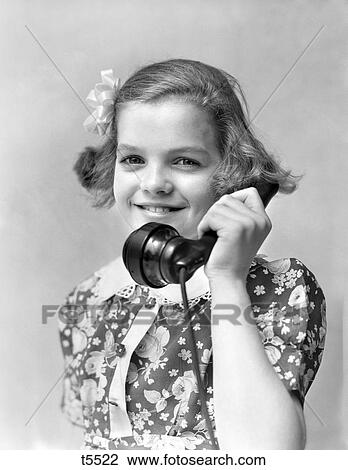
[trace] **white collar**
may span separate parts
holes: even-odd
[[[122,296],[127,289],[132,292],[136,284],[126,268],[124,264],[121,256],[120,256],[94,273],[99,279],[95,294],[102,300],[106,300],[116,294]],[[201,266],[185,284],[188,300],[199,297],[210,291],[210,286],[209,281],[204,272],[204,266]],[[170,302],[181,303],[182,299],[181,289],[179,284],[170,284],[162,288],[157,289],[145,287],[150,290],[152,296],[156,298],[169,300]],[[268,266],[269,262],[265,260],[266,255],[257,254],[254,259],[249,270],[249,274],[253,272],[259,264],[264,264]],[[283,260],[273,262],[276,263]]]
[[[124,291],[127,286],[132,287],[137,285],[124,265],[121,255],[119,257],[97,271],[94,274],[100,278],[98,285],[98,297],[105,300]],[[210,290],[209,281],[204,272],[204,265],[194,273],[194,275],[185,283],[188,300],[201,296]],[[171,284],[159,289],[149,288],[154,297],[161,297],[173,302],[182,302],[181,288],[179,284]]]

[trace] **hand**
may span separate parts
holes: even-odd
[[[218,237],[204,270],[209,280],[228,276],[233,279],[246,281],[251,263],[259,248],[271,230],[272,226],[270,219],[266,213],[261,199],[258,192],[255,188],[251,187],[223,196],[211,206],[197,227],[198,239],[202,236],[204,232],[211,230],[215,231]]]

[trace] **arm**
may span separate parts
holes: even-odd
[[[63,394],[61,404],[61,408],[64,413],[72,423],[80,427],[84,427],[83,405],[81,395],[81,379],[80,370],[82,358],[86,350],[88,342],[88,337],[95,333],[97,325],[95,321],[95,310],[86,308],[89,304],[98,307],[97,301],[94,296],[93,290],[98,279],[94,274],[76,286],[67,296],[64,304],[60,306],[57,312],[59,332],[64,361],[64,374],[62,379],[63,385]]]
[[[245,285],[251,263],[257,251],[271,230],[271,222],[266,213],[262,202],[255,188],[248,188],[221,197],[206,213],[197,228],[198,237],[207,230],[214,230],[218,237],[205,268],[205,273],[209,280],[212,296],[212,336],[214,360],[213,374],[216,427],[219,444],[223,449],[234,448],[249,448],[294,449],[303,448],[305,444],[305,426],[302,412],[296,397],[288,392],[272,367],[264,349],[256,324],[240,314],[238,318],[240,324],[236,325],[221,319],[222,316],[228,317],[231,312],[228,306],[235,305],[242,312],[252,304]],[[214,307],[222,304],[227,306],[225,311]],[[216,325],[217,317],[221,320]]]
[[[240,314],[237,319],[240,324],[232,323],[229,309],[224,310],[218,309],[214,310],[214,305],[236,305],[242,313],[251,303],[243,280],[225,276],[221,277],[210,278],[210,286],[212,294],[212,337],[214,356],[213,374],[215,413],[217,436],[221,449],[225,450],[233,448],[296,449],[303,449],[305,445],[305,425],[302,408],[297,397],[286,389],[275,372],[265,352],[257,327],[245,315]]]
[[[78,329],[72,320],[73,316],[73,309],[76,302],[76,290],[74,289],[66,298],[64,303],[58,309],[57,314],[60,342],[64,360],[64,371],[62,379],[63,387],[63,393],[60,406],[62,411],[72,424],[83,428],[83,419],[82,406],[79,387],[78,371],[76,365],[76,358],[78,353],[77,349],[76,338],[74,334]]]

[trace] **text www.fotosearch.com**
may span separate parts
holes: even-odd
[[[245,456],[233,457],[228,454],[216,456],[187,456],[165,454],[162,456],[124,456],[123,462],[119,457],[123,454],[109,453],[111,454],[85,454],[81,456],[81,461],[82,465],[124,465],[125,463],[131,466],[145,466],[143,467],[160,465],[191,466],[195,465],[214,466],[259,466],[266,467],[266,458],[262,456]]]

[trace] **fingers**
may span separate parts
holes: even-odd
[[[266,213],[261,199],[256,188],[247,188],[233,193],[224,195],[215,203],[210,208],[202,219],[197,228],[198,237],[200,238],[204,232],[211,230],[218,232],[233,226],[233,230],[239,231],[260,229],[265,232],[270,232],[272,226],[271,221]]]
[[[220,206],[214,204],[207,212],[203,217],[197,227],[197,233],[199,238],[206,232],[212,230],[219,235],[219,232],[226,224],[228,213],[228,209],[221,204]]]
[[[239,211],[244,214],[256,219],[262,225],[269,226],[270,230],[272,226],[271,221],[265,211],[264,205],[262,200],[256,188],[250,187],[233,193],[222,196],[217,202],[228,206],[232,208],[236,211],[240,210]]]
[[[264,213],[264,206],[259,194],[256,188],[251,187],[242,190],[236,191],[233,193],[222,196],[217,202],[229,203],[231,201],[237,200],[244,204],[244,208],[248,208],[253,211],[259,213]]]
[[[268,233],[271,231],[272,225],[271,221],[267,215],[253,213],[251,217],[248,213],[244,213],[234,210],[226,206],[220,205],[220,207],[215,206],[209,210],[199,223],[197,229],[198,239],[206,232],[212,230],[216,232],[219,237],[225,233],[232,232],[235,234],[239,233],[243,236],[247,233],[252,233],[256,231],[260,231],[264,233]]]

